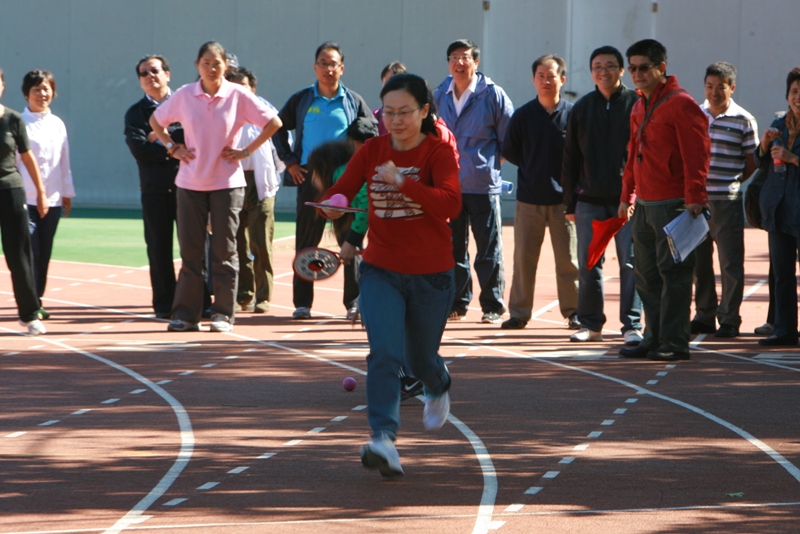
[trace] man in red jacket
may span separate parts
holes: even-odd
[[[673,259],[663,227],[685,210],[689,210],[694,217],[700,216],[708,202],[705,183],[709,167],[710,147],[707,118],[693,98],[679,86],[676,76],[666,76],[667,50],[658,40],[646,39],[633,44],[626,52],[629,64],[628,69],[641,97],[631,112],[627,163],[624,171],[619,216],[627,219],[633,214],[632,226],[636,288],[642,298],[646,325],[642,342],[637,348],[621,348],[620,355],[627,358],[646,358],[659,361],[688,360],[693,272],[695,261],[693,253],[678,264]]]

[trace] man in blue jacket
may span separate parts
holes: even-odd
[[[312,150],[326,141],[344,138],[349,125],[358,117],[364,117],[374,122],[372,113],[363,98],[340,83],[340,78],[344,71],[344,57],[338,44],[329,41],[320,45],[316,51],[314,69],[318,82],[291,95],[279,114],[283,125],[273,138],[279,158],[284,162],[287,168],[284,185],[297,186],[296,225],[296,250],[318,246],[323,234],[326,220],[316,215],[316,209],[305,205],[305,201],[314,201],[317,192],[313,188],[305,166]],[[313,283],[304,280],[295,275],[293,281],[294,319],[310,319],[313,300]],[[356,302],[347,304],[348,316],[357,312]],[[289,131],[294,131],[294,145],[289,144]]]
[[[479,300],[483,314],[482,323],[498,323],[506,309],[503,296],[505,287],[504,278],[501,211],[499,195],[502,189],[500,171],[501,160],[500,146],[514,110],[512,102],[503,90],[483,74],[477,71],[480,61],[480,49],[472,41],[461,39],[449,44],[447,55],[450,74],[435,91],[434,100],[437,111],[456,138],[460,159],[460,182],[462,194],[462,214],[451,222],[455,268],[456,295],[449,320],[463,320],[472,297],[472,283],[468,249],[470,225],[476,242],[477,253],[474,266],[481,289]]]

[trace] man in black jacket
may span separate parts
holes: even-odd
[[[622,84],[621,78],[624,72],[622,55],[615,47],[604,46],[593,51],[590,58],[590,66],[596,89],[576,102],[569,118],[562,162],[561,180],[568,219],[576,223],[579,269],[578,319],[583,327],[569,337],[571,341],[601,341],[606,317],[604,313],[603,258],[591,269],[587,268],[588,251],[593,233],[593,220],[601,221],[616,217],[621,193],[621,178],[627,158],[627,146],[630,131],[629,118],[633,106],[639,96]],[[620,268],[620,320],[626,345],[637,346],[642,339],[641,330],[642,303],[636,291],[633,267],[633,246],[630,224],[626,224],[616,235],[615,241]]]
[[[148,121],[156,107],[171,95],[169,87],[170,75],[168,62],[163,56],[152,55],[141,58],[136,67],[136,72],[145,95],[125,113],[125,130],[126,142],[139,167],[141,198],[145,238],[150,269],[150,276],[153,293],[152,303],[157,318],[170,318],[176,282],[173,258],[173,225],[176,219],[176,195],[174,183],[179,167],[179,160],[170,157],[170,147],[164,147],[152,131]],[[183,129],[179,123],[173,123],[168,129],[175,143],[184,143]]]
[[[297,92],[290,97],[279,113],[283,125],[273,138],[279,158],[284,162],[287,168],[283,185],[297,186],[295,250],[318,246],[322,237],[326,220],[318,216],[315,208],[304,205],[306,201],[315,201],[317,193],[313,187],[305,165],[312,150],[326,141],[345,138],[348,127],[359,116],[374,122],[373,114],[362,97],[339,82],[344,70],[344,57],[338,44],[328,41],[320,45],[316,51],[314,69],[317,79],[316,83]],[[293,279],[293,301],[296,309],[293,315],[293,319],[310,319],[313,300],[314,285],[295,275]],[[345,304],[349,316],[357,311],[356,301]],[[293,147],[289,141],[289,131],[294,131],[294,142]],[[354,277],[348,285],[355,283]]]

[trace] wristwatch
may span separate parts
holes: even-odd
[[[173,142],[169,142],[164,145],[167,152],[171,154],[174,147],[175,146]]]

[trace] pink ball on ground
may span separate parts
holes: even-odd
[[[334,194],[329,200],[329,205],[337,207],[347,207],[349,203],[347,197],[341,194]]]
[[[348,377],[343,380],[343,386],[344,390],[348,391],[352,391],[357,388],[356,387],[357,383],[355,379],[351,377]]]

